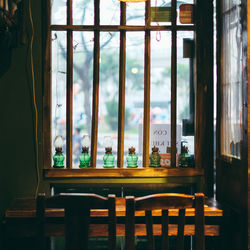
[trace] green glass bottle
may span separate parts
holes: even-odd
[[[90,164],[90,157],[89,153],[90,141],[90,137],[88,135],[84,135],[81,140],[82,152],[79,157],[79,159],[80,163],[79,168],[89,168]]]
[[[54,156],[53,157],[54,164],[53,167],[56,168],[64,168],[64,160],[65,158],[62,152],[62,148],[56,148],[56,152]]]
[[[181,144],[181,153],[179,157],[179,167],[182,168],[192,167],[192,162],[190,161],[192,161],[190,156],[188,152],[189,151],[187,146],[184,145],[184,143],[188,143],[186,141],[182,141]]]
[[[90,164],[90,155],[88,153],[88,148],[84,148],[83,146],[82,151],[82,152],[80,156],[79,157],[80,163],[79,168],[89,168]]]
[[[113,154],[112,153],[112,148],[105,148],[106,152],[104,156],[103,157],[104,164],[104,168],[114,168],[114,158],[115,158]]]
[[[154,146],[152,149],[152,152],[149,157],[150,165],[150,167],[155,167],[153,168],[161,167],[160,163],[161,159],[161,157],[159,153],[159,148],[158,148]]]
[[[127,168],[137,168],[138,166],[137,161],[138,163],[138,157],[135,153],[135,149],[136,148],[133,147],[129,148],[129,153],[126,158],[127,162]]]

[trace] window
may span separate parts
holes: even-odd
[[[60,135],[65,139],[66,143],[63,149],[66,158],[65,165],[67,169],[79,168],[80,139],[83,134],[91,135],[91,169],[103,168],[102,158],[104,153],[103,138],[108,135],[113,137],[113,153],[115,157],[115,168],[122,169],[126,168],[126,157],[129,147],[134,146],[139,157],[139,168],[148,169],[150,152],[153,144],[160,148],[160,152],[167,160],[172,159],[168,167],[175,168],[179,163],[178,156],[181,152],[181,141],[187,141],[190,155],[194,155],[194,118],[195,114],[194,105],[194,83],[196,68],[194,60],[195,54],[194,43],[197,27],[194,23],[194,0],[186,0],[181,4],[175,0],[163,3],[159,1],[150,0],[140,3],[124,3],[117,0],[55,0],[47,2],[48,22],[46,28],[44,95],[44,163],[46,170],[52,166],[53,140],[55,136]]]
[[[242,72],[243,50],[243,40],[241,30],[242,30],[241,13],[241,8],[240,1],[233,2],[224,2],[222,5],[222,27],[225,32],[221,34],[222,41],[221,48],[221,53],[223,64],[221,64],[221,87],[220,91],[221,99],[221,124],[220,130],[221,150],[220,154],[228,157],[232,157],[240,159],[243,136],[243,132],[242,128],[243,122],[243,109],[242,90],[243,76]]]

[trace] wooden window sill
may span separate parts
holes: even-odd
[[[185,177],[200,176],[204,175],[204,169],[188,168],[173,168],[169,169],[161,168],[142,168],[130,169],[126,168],[120,169],[116,168],[110,169],[98,168],[92,169],[94,168],[82,169],[59,169],[51,168],[49,169],[44,169],[44,176],[47,178],[70,178],[74,177],[79,178],[79,177],[92,178],[97,178],[101,177],[110,178],[132,178],[137,177],[135,178],[160,177]]]

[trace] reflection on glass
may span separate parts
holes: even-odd
[[[99,109],[98,132],[97,159],[97,167],[103,167],[103,156],[105,152],[104,137],[109,135],[112,139],[113,143],[112,152],[115,157],[114,165],[116,166],[117,158],[117,149],[118,127],[118,104],[119,82],[119,33],[101,32],[100,35],[100,72],[99,95]]]
[[[93,32],[74,32],[73,35],[73,123],[72,150],[73,168],[79,168],[79,157],[81,153],[82,149],[81,144],[81,139],[84,133],[85,134],[91,135],[92,104],[92,93],[93,71]]]
[[[76,25],[93,25],[94,23],[94,1],[92,0],[87,0],[89,1],[83,0],[74,0],[73,3],[73,24]]]
[[[126,43],[126,83],[125,94],[125,114],[124,125],[125,129],[124,150],[124,166],[126,166],[126,157],[128,153],[128,148],[134,147],[138,153],[138,166],[142,166],[142,132],[143,118],[144,96],[144,32],[127,32]]]
[[[152,149],[154,146],[158,148],[162,159],[160,164],[164,167],[170,167],[170,154],[167,155],[167,147],[171,147],[171,78],[171,32],[163,31],[159,32],[151,32],[151,80],[150,115],[150,147],[149,152],[152,152]]]
[[[67,8],[66,7],[66,1],[64,0],[51,0],[51,24],[64,25],[66,24],[66,12]]]
[[[62,31],[53,31],[52,34],[52,64],[51,62],[52,68],[52,138],[55,138],[57,136],[62,136],[63,140],[66,141],[66,52],[66,32]],[[66,157],[66,144],[64,144],[62,148],[63,153],[64,153]],[[53,141],[51,147],[54,153]]]
[[[120,1],[116,0],[101,0],[100,3],[100,24],[103,25],[119,25],[120,23]]]
[[[223,61],[222,68],[222,94],[223,92],[221,103],[222,103],[221,134],[221,146],[222,154],[240,158],[240,147],[242,139],[242,51],[241,20],[240,14],[241,10],[238,1],[232,2],[224,1],[224,6],[228,2],[227,8],[229,11],[224,14],[222,20],[223,29],[222,44],[222,53],[223,51],[222,60]]]
[[[181,137],[182,145],[188,148],[188,153],[193,156],[194,152],[194,136],[191,128],[194,121],[194,109],[193,111],[194,103],[194,95],[192,91],[193,87],[193,71],[192,69],[193,65],[194,49],[192,41],[194,38],[194,33],[191,31],[178,31],[177,34],[177,134],[179,130]],[[178,153],[180,154],[181,149],[180,140],[177,144]]]
[[[127,12],[126,10],[127,15],[126,20],[127,25],[144,25],[145,23],[145,2],[140,2],[136,3],[126,3],[127,9],[126,7]]]

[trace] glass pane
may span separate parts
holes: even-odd
[[[67,11],[66,5],[66,1],[64,0],[51,0],[51,24],[56,24],[65,25],[66,23],[66,9]]]
[[[81,151],[81,139],[83,135],[87,135],[91,136],[91,130],[92,108],[92,93],[93,71],[93,39],[94,35],[93,32],[74,32],[73,35],[73,138],[72,144],[73,160],[73,168],[79,168],[79,158]]]
[[[124,151],[124,166],[127,166],[126,157],[128,153],[128,149],[133,146],[135,148],[138,155],[138,166],[142,166],[142,143],[143,139],[142,135],[143,119],[144,93],[144,32],[127,32],[126,43],[126,84],[125,107],[125,128]]]
[[[65,142],[63,149],[63,153],[66,161],[66,67],[66,36],[66,32],[62,31],[53,31],[52,34],[52,93],[52,155],[55,152],[53,143],[56,136],[62,136]]]
[[[100,3],[100,24],[103,25],[119,25],[120,23],[120,1],[116,0],[101,0]]]
[[[223,26],[222,45],[222,63],[223,61],[222,70],[222,97],[221,104],[222,102],[221,123],[221,146],[222,154],[236,157],[240,157],[240,149],[242,138],[242,51],[241,20],[240,16],[241,10],[239,5],[230,5],[230,11],[225,13],[222,19]]]
[[[194,37],[194,33],[191,31],[181,31],[177,33],[177,137],[178,138],[177,144],[178,154],[185,152],[184,146],[185,146],[189,156],[193,159],[194,151],[194,74],[194,42],[193,44]],[[182,141],[182,147],[180,146]]]
[[[127,9],[127,14],[126,21],[127,25],[145,25],[145,2],[140,2],[136,3],[126,3]]]
[[[94,0],[74,0],[73,3],[73,24],[76,25],[93,25],[94,23]]]
[[[100,35],[100,72],[99,95],[99,110],[98,133],[97,160],[97,167],[103,167],[103,157],[105,153],[104,137],[109,135],[112,139],[112,152],[115,158],[114,166],[117,166],[117,149],[118,127],[118,104],[119,82],[119,33],[101,32]]]
[[[161,164],[164,167],[170,167],[170,154],[166,154],[167,152],[167,147],[171,147],[171,32],[161,31],[159,36],[158,32],[151,32],[151,76],[150,119],[150,147],[149,151],[151,155],[153,145],[154,146],[158,147],[162,159]],[[160,40],[158,39],[160,36]]]

